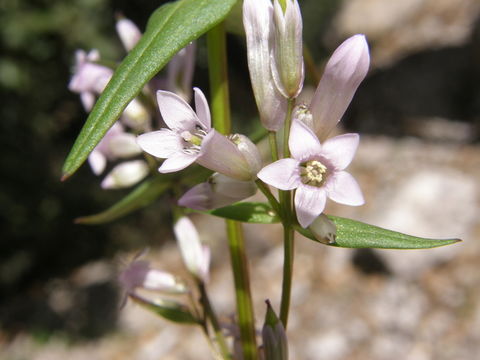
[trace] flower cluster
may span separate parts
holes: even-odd
[[[150,171],[146,161],[134,157],[142,154],[142,149],[137,145],[136,134],[151,130],[154,125],[152,121],[156,116],[148,112],[147,108],[139,98],[134,98],[126,107],[120,119],[109,130],[100,142],[89,155],[88,161],[94,175],[102,175],[110,161],[125,160],[115,165],[102,181],[101,186],[105,189],[112,189],[128,187],[137,183],[146,177]],[[90,112],[93,107],[96,97],[102,93],[113,75],[113,70],[107,66],[100,63],[100,53],[96,50],[92,50],[88,53],[82,50],[76,50],[74,72],[69,84],[69,88],[72,92],[79,93],[85,111]],[[193,74],[195,45],[192,43],[177,54],[170,62],[166,76],[153,79],[151,86],[157,88],[159,86],[180,93],[188,102],[191,91],[191,81]],[[117,21],[116,27],[118,35],[126,51],[130,51],[140,39],[142,34],[135,24],[128,19],[122,18]],[[149,97],[148,87],[143,95]]]

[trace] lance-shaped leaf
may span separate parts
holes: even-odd
[[[357,221],[345,218],[333,216],[328,216],[329,219],[332,220],[336,227],[336,237],[335,242],[327,244],[331,246],[350,248],[368,248],[391,249],[425,249],[443,246],[455,243],[461,241],[460,239],[434,239],[417,237],[389,230]],[[296,230],[306,237],[318,242],[309,229],[304,229],[297,225]]]
[[[237,0],[180,0],[162,6],[153,13],[147,25],[146,31],[139,42],[118,67],[110,81],[94,107],[64,164],[62,179],[66,179],[74,173],[85,160],[107,131],[119,117],[127,105],[141,90],[146,83],[180,50],[224,19]]]
[[[152,179],[146,180],[121,200],[103,212],[93,215],[77,218],[75,221],[76,223],[92,225],[101,224],[115,220],[132,212],[147,206],[151,204],[154,201],[169,188],[170,184],[164,177],[155,177]]]
[[[277,223],[281,220],[276,214],[269,204],[258,202],[242,202],[209,211],[203,212],[216,216],[242,222],[251,223],[270,224]]]
[[[153,301],[148,300],[135,294],[129,294],[130,298],[136,303],[140,305],[147,310],[166,319],[177,323],[188,324],[198,324],[201,322],[194,317],[186,306],[182,304],[175,301],[162,299],[158,299]]]

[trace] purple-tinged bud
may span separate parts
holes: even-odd
[[[144,260],[136,260],[129,264],[125,270],[121,272],[118,279],[121,284],[128,294],[134,293],[137,288],[141,288],[149,290],[170,293],[174,294],[179,293],[185,293],[187,290],[185,285],[178,278],[171,274],[157,269],[151,268],[149,262]]]
[[[126,18],[122,18],[116,22],[116,29],[119,37],[125,49],[129,51],[137,44],[140,39],[142,35],[140,31],[136,25],[130,20]]]
[[[336,239],[336,226],[326,215],[322,214],[317,217],[309,227],[309,229],[315,238],[317,240],[322,243],[327,244],[331,244],[335,243]]]
[[[199,235],[193,223],[187,217],[183,217],[178,220],[174,226],[174,231],[181,253],[184,262],[187,268],[199,281],[206,282],[208,281],[210,260],[210,252],[209,248],[201,243]]]
[[[266,302],[267,306],[267,310],[264,324],[262,330],[262,336],[264,352],[264,360],[288,360],[288,347],[286,333],[283,325],[273,310],[268,299]]]
[[[368,71],[370,61],[368,45],[364,35],[357,34],[344,41],[334,52],[326,65],[325,70],[310,105],[310,110],[313,116],[314,130],[318,138],[322,141],[326,139],[331,131],[341,119],[352,99],[355,92],[362,81],[365,77]]]
[[[137,183],[147,176],[149,172],[148,166],[146,162],[142,160],[135,160],[124,162],[114,167],[111,171],[104,179],[101,184],[102,189],[116,189],[128,187],[133,185]]]
[[[226,206],[234,203],[254,195],[257,191],[257,187],[253,181],[239,181],[218,173],[216,173],[211,176],[207,182],[196,185],[185,193],[178,201],[178,205],[198,210],[210,210]]]
[[[170,61],[168,64],[167,69],[166,90],[173,92],[182,97],[185,101],[190,102],[192,91],[192,82],[195,64],[196,43],[192,42],[184,48],[179,51]]]
[[[247,136],[240,134],[235,134],[230,136],[230,138],[234,143],[238,149],[243,155],[248,163],[250,167],[250,172],[255,175],[259,172],[262,167],[262,161],[260,153],[257,147]]]
[[[287,101],[277,88],[272,78],[271,53],[274,39],[273,20],[273,7],[270,0],[245,0],[243,6],[243,22],[246,34],[247,50],[247,58],[251,82],[261,121],[263,126],[270,131],[277,131],[282,127],[287,109]]]
[[[273,50],[272,75],[276,85],[280,92],[287,98],[296,98],[303,88],[304,72],[302,38],[302,19],[300,9],[297,0],[286,0],[285,13],[281,5],[278,0],[275,0],[273,16],[275,26],[275,40]]]
[[[207,168],[232,178],[243,181],[255,180],[256,175],[249,162],[235,143],[225,136],[212,129],[204,138],[201,144],[201,149],[200,156],[196,159],[197,163]]]

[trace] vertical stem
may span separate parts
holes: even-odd
[[[290,304],[293,269],[294,245],[294,231],[291,225],[292,221],[292,214],[291,191],[280,191],[279,194],[280,202],[283,213],[284,241],[284,262],[283,271],[282,290],[280,312],[280,318],[286,330]],[[289,99],[284,128],[283,157],[286,158],[290,156],[290,152],[288,144],[292,119],[292,112],[295,101],[295,99]]]
[[[279,158],[278,151],[278,147],[276,135],[276,132],[272,131],[269,131],[268,135],[269,139],[269,143],[272,157],[272,161],[277,161]]]
[[[212,113],[213,127],[219,132],[223,134],[229,134],[231,131],[230,104],[229,97],[229,85],[228,80],[226,44],[224,24],[223,22],[210,30],[207,34],[208,57],[209,77],[211,92],[210,108]]]
[[[224,359],[230,359],[231,357],[229,352],[228,347],[222,332],[219,322],[209,299],[205,286],[202,282],[199,282],[198,285],[200,291],[201,297],[201,303],[203,304],[206,316],[210,319],[211,324],[214,331],[216,340],[221,353]]]
[[[242,343],[243,355],[245,360],[254,360],[258,359],[254,318],[253,307],[250,289],[250,285],[244,241],[242,228],[240,223],[230,220],[226,221],[231,263],[235,285],[238,319]],[[228,80],[227,71],[226,42],[224,24],[221,23],[209,31],[207,35],[209,73],[211,91],[211,108],[214,127],[220,132],[224,134],[230,133],[231,129]]]

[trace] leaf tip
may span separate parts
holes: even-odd
[[[66,181],[72,174],[67,172],[64,172],[61,177],[60,180],[62,182]]]

